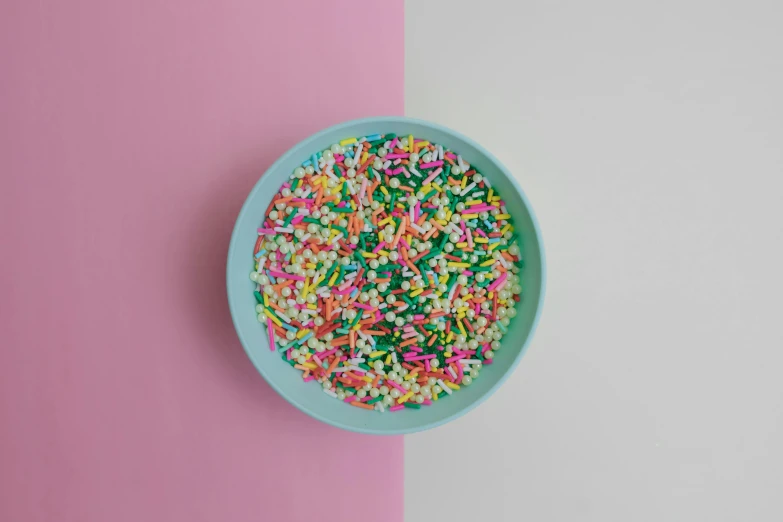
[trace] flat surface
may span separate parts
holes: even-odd
[[[0,301],[0,520],[11,522],[268,521],[347,520],[356,512],[374,512],[373,521],[399,522],[402,515],[402,438],[366,438],[322,425],[293,408],[268,387],[249,362],[234,333],[225,298],[225,261],[232,224],[249,189],[278,155],[313,131],[349,118],[402,113],[402,3],[394,1],[356,7],[353,2],[156,1],[119,3],[92,0],[31,2],[14,0],[0,3],[0,222],[2,226]],[[389,77],[382,83],[349,68],[351,53],[369,43],[386,61]],[[386,495],[383,510],[371,496],[350,494],[369,484]],[[356,466],[357,457],[373,454],[373,466]],[[350,83],[351,103],[336,102]]]
[[[488,402],[453,424],[405,438],[406,480],[406,522],[452,521],[722,521],[783,519],[779,488],[783,480],[783,364],[780,293],[783,284],[783,213],[779,198],[783,187],[783,37],[780,28],[783,12],[780,2],[712,2],[691,0],[646,2],[412,0],[406,3],[406,114],[450,125],[486,146],[517,175],[541,222],[549,270],[543,318],[530,350],[509,382]]]

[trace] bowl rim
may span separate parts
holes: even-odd
[[[248,194],[236,218],[228,249],[226,269],[226,283],[228,304],[235,331],[246,354],[258,372],[273,389],[290,404],[311,417],[326,424],[352,432],[375,435],[403,435],[427,430],[443,425],[468,413],[480,405],[496,392],[499,387],[504,384],[514,371],[527,351],[536,331],[541,317],[546,291],[546,261],[543,240],[539,224],[531,204],[520,185],[503,163],[484,147],[472,139],[448,127],[426,120],[401,116],[377,116],[350,120],[333,125],[308,136],[291,147],[265,170]],[[300,149],[328,134],[362,124],[371,123],[381,125],[392,122],[413,124],[432,128],[438,131],[452,135],[474,147],[501,170],[518,193],[530,217],[538,244],[541,269],[540,291],[535,313],[529,332],[517,356],[512,360],[496,383],[472,402],[447,417],[410,427],[395,429],[351,426],[323,415],[295,401],[269,378],[264,367],[256,362],[240,328],[233,302],[230,269],[232,259],[237,253],[239,224],[250,207],[250,202],[261,188],[265,177],[292,156]]]

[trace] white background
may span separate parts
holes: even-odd
[[[406,114],[446,124],[480,141],[517,175],[541,222],[548,263],[548,289],[542,321],[528,354],[507,384],[482,407],[448,426],[406,438],[406,521],[664,521],[783,520],[783,327],[781,297],[783,286],[783,3],[769,1],[589,1],[409,0],[406,4]]]

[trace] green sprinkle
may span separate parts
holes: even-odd
[[[410,401],[406,401],[408,402],[403,403],[406,408],[416,409],[420,409],[421,407],[421,405],[417,403],[411,403]]]
[[[258,291],[254,291],[254,295],[259,304],[263,304],[264,300],[263,301],[263,296]]]

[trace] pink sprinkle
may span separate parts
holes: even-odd
[[[426,360],[425,361],[425,367],[427,372],[430,372],[431,370],[430,364],[430,360],[428,359]]]
[[[410,247],[406,241],[401,237],[399,241],[406,249],[410,249]],[[405,264],[403,259],[403,263],[401,264]]]
[[[481,350],[482,356],[490,347],[490,343],[486,343],[482,348],[482,352]]]
[[[432,404],[432,401],[428,399],[424,399],[423,403],[421,404],[428,406]]]
[[[417,314],[415,315],[414,316],[414,320],[421,320],[425,318],[426,317],[422,314]]]
[[[446,364],[449,364],[456,361],[463,359],[466,356],[462,355],[456,355],[445,360]]]
[[[498,207],[492,206],[481,205],[477,205],[469,208],[470,212],[470,213],[489,212],[492,210],[496,209]]]
[[[387,384],[393,387],[398,389],[401,393],[406,394],[407,392],[407,390],[406,390],[392,380],[387,380],[386,383]]]
[[[349,403],[355,401],[356,399],[356,397],[352,395],[353,396],[347,396],[344,400],[345,403]]]
[[[385,241],[381,241],[373,250],[372,252],[377,254],[379,250],[380,250],[386,245]]]
[[[271,318],[267,318],[267,326],[269,339],[270,351],[275,351],[276,347],[274,340],[274,335],[273,322]]]
[[[344,159],[345,156],[343,155],[336,154],[335,153],[334,158],[337,163],[342,163]]]
[[[309,382],[315,379],[315,376],[313,375],[311,375],[303,379],[303,382]]]
[[[427,163],[423,163],[419,164],[419,168],[424,169],[436,167],[439,167],[443,165],[443,161],[441,160],[437,160],[439,161],[434,161]]]
[[[444,155],[445,156],[451,159],[456,159],[456,157],[453,153],[449,152],[445,152]]]
[[[398,153],[394,153],[392,154],[387,154],[384,159],[388,160],[401,159],[408,158],[410,154],[406,153],[402,153],[404,154]]]
[[[297,215],[296,217],[292,219],[291,224],[294,225],[298,224],[299,223],[303,220],[305,216],[303,215]]]
[[[400,167],[391,172],[394,176],[395,175],[402,173],[404,170],[404,168]]]
[[[257,230],[259,234],[276,234],[276,232],[274,230],[266,228],[258,228]]]
[[[370,306],[362,303],[355,302],[351,305],[365,310],[374,310],[373,307]]]
[[[368,395],[361,399],[360,398],[360,402],[364,403],[367,402],[373,398],[372,396]]]
[[[320,367],[322,364],[322,362],[317,355],[315,355],[314,354],[313,359]]]
[[[487,287],[488,291],[493,291],[500,286],[505,283],[505,281],[507,277],[507,272],[504,272],[497,280]]]
[[[321,353],[321,357],[324,359],[333,354],[337,351],[337,348],[334,348],[327,351]]]
[[[416,352],[420,353],[423,352],[423,349],[417,346],[410,345],[412,346],[408,346],[408,350],[409,348],[412,352]],[[414,355],[415,355],[415,353],[411,354]]]
[[[421,355],[412,357],[408,357],[404,360],[408,361],[412,361],[430,359],[436,358],[436,354],[430,354],[426,355]]]
[[[270,270],[270,274],[274,276],[276,278],[280,278],[298,281],[305,281],[304,277],[291,274],[288,274]]]
[[[399,404],[389,408],[389,411],[396,412],[394,411],[398,411],[405,408],[403,404]]]
[[[428,177],[423,180],[422,185],[426,185],[431,182],[434,178],[438,176],[442,170],[443,169],[439,168],[434,171],[430,173]]]
[[[475,229],[476,232],[483,237],[487,237],[486,233],[482,230],[477,228],[478,229]]]
[[[485,359],[482,364],[485,365],[493,364],[492,363],[492,359]]]

